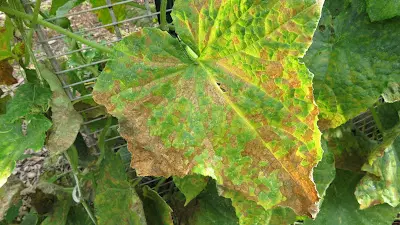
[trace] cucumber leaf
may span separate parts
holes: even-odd
[[[185,206],[193,199],[204,190],[204,189],[207,185],[209,179],[210,178],[199,175],[189,175],[181,178],[179,177],[173,177],[174,184],[177,186],[180,191],[184,194],[186,199]]]
[[[104,158],[96,175],[96,184],[94,204],[95,206],[95,214],[99,225],[115,224],[117,220],[123,222],[123,224],[136,225],[146,225],[146,221],[141,200],[134,189],[127,180],[127,176],[125,172],[125,168],[122,161],[118,155],[113,153],[110,149],[106,149]]]
[[[400,209],[399,207],[394,208],[386,204],[376,206],[363,210],[359,210],[359,205],[354,195],[355,188],[362,176],[362,174],[352,172],[338,169],[336,172],[336,177],[335,179],[328,189],[322,205],[321,210],[315,220],[307,219],[304,221],[304,225],[347,225],[351,224],[364,225],[368,225],[372,224],[377,225],[386,225],[392,223]]]
[[[398,83],[400,79],[400,46],[397,42],[400,38],[400,18],[396,18],[383,22],[371,22],[366,11],[365,0],[327,0],[324,7],[322,17],[314,37],[313,42],[304,59],[307,66],[314,75],[314,92],[317,104],[320,110],[320,119],[318,123],[321,129],[334,128],[363,112],[373,105],[392,82]]]
[[[396,16],[400,16],[400,2],[396,0],[387,0],[383,1],[379,0],[366,0],[367,4],[367,11],[370,18],[372,22],[377,21],[379,21],[392,18]]]
[[[323,1],[231,1],[198,0],[175,2],[173,14],[176,31],[183,42],[156,28],[147,28],[126,38],[115,47],[115,54],[99,78],[94,89],[94,100],[105,106],[110,113],[119,119],[121,135],[127,140],[129,149],[132,153],[132,165],[141,176],[181,176],[195,174],[212,177],[218,184],[243,195],[266,209],[279,205],[293,208],[299,214],[311,216],[317,212],[315,203],[319,200],[315,185],[310,178],[311,171],[321,158],[320,133],[316,124],[318,109],[314,103],[312,89],[312,75],[298,58],[304,56],[320,16]]]
[[[46,80],[50,87],[53,93],[52,96],[51,105],[53,126],[50,133],[46,146],[50,153],[53,155],[59,154],[65,151],[73,144],[80,129],[80,125],[82,124],[83,120],[82,116],[75,110],[60,81],[56,75],[42,65],[41,70],[42,77]]]

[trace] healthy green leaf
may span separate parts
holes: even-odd
[[[167,225],[173,225],[172,217],[171,216],[172,210],[170,207],[160,195],[149,187],[148,186],[144,186],[142,190],[143,192],[142,196],[143,195],[142,199],[143,203],[143,208],[146,216],[147,224],[148,225],[156,225],[160,224]]]
[[[6,117],[8,114],[0,116],[0,183],[0,187],[4,185],[11,173],[14,168],[15,162],[23,154],[25,150],[29,148],[34,150],[38,150],[43,147],[46,136],[46,132],[51,126],[51,122],[44,116],[40,114],[33,115],[29,115],[26,119],[27,123],[26,132],[25,134],[22,130],[22,122],[19,120],[12,122]]]
[[[14,27],[9,17],[6,17],[5,23],[4,27],[0,27],[0,61],[8,58],[12,57],[11,44],[12,46],[11,41],[13,40],[14,36],[13,37]]]
[[[83,204],[79,204],[79,205],[72,206],[69,211],[67,219],[67,224],[76,225],[85,225],[94,224],[88,215],[88,214],[82,205]]]
[[[335,179],[328,189],[321,208],[320,212],[315,220],[307,219],[304,223],[304,225],[368,225],[384,225],[391,224],[399,211],[400,207],[394,208],[388,205],[381,205],[363,210],[359,210],[359,205],[354,195],[354,191],[357,184],[363,175],[352,172],[343,170],[337,170]]]
[[[36,213],[32,212],[30,212],[24,216],[22,222],[21,221],[20,225],[36,225],[38,221],[38,217]]]
[[[173,181],[180,191],[184,194],[186,199],[185,206],[199,194],[202,192],[207,185],[209,179],[210,178],[199,175],[189,175],[181,178],[179,177],[173,177]]]
[[[58,196],[58,198],[57,202],[56,202],[53,210],[55,210],[40,224],[43,225],[63,225],[67,224],[67,218],[69,211],[71,207],[72,200],[70,196]]]
[[[363,112],[374,104],[390,82],[398,83],[400,79],[400,46],[397,42],[400,37],[400,18],[396,18],[383,22],[371,23],[366,11],[366,6],[364,0],[327,0],[323,12],[319,25],[314,37],[313,42],[304,59],[307,66],[314,74],[314,92],[317,104],[321,112],[319,124],[322,129],[337,127],[352,118]]]
[[[66,15],[71,9],[77,6],[83,2],[85,1],[83,0],[53,0],[51,3],[50,14],[58,17]]]
[[[18,120],[30,114],[34,114],[44,112],[46,112],[49,107],[49,103],[51,98],[51,90],[46,87],[29,83],[26,83],[18,88],[12,100],[7,106],[7,110],[5,117],[9,122],[13,122]]]
[[[127,176],[125,172],[125,168],[119,156],[115,154],[109,149],[107,149],[105,157],[102,161],[99,172],[96,176],[96,194],[94,202],[95,208],[95,214],[99,225],[111,225],[116,223],[116,221],[123,221],[123,224],[136,225],[146,225],[146,221],[141,200],[133,188],[127,180]]]
[[[53,93],[51,104],[53,126],[48,140],[46,146],[52,155],[60,154],[69,148],[73,144],[80,129],[80,125],[82,124],[83,120],[82,116],[75,110],[71,102],[69,97],[67,96],[61,83],[57,76],[49,70],[43,66],[41,66],[41,73],[42,77],[46,80],[50,87]]]
[[[230,200],[219,196],[217,190],[215,182],[209,182],[205,189],[196,199],[192,201],[193,209],[191,209],[190,214],[187,219],[187,225],[235,225],[239,224],[238,219],[235,214],[234,208],[233,208]]]
[[[322,146],[324,150],[324,153],[322,159],[316,167],[314,168],[313,175],[314,182],[316,183],[316,187],[320,197],[323,198],[325,195],[327,189],[334,179],[336,175],[335,162],[334,154],[330,151],[325,140],[322,141]]]
[[[311,38],[320,15],[322,1],[230,1],[196,0],[196,1],[176,1],[173,14],[176,31],[188,47],[168,34],[157,29],[147,28],[125,39],[116,46],[114,57],[100,76],[94,90],[94,99],[107,107],[108,111],[119,119],[121,135],[128,141],[129,150],[133,153],[132,164],[140,175],[148,175],[169,177],[197,174],[214,178],[218,184],[241,193],[248,199],[255,201],[266,209],[279,205],[291,207],[299,214],[310,215],[316,213],[315,204],[319,197],[310,176],[312,169],[321,158],[320,133],[316,124],[318,109],[313,103],[312,76],[304,65],[297,60],[304,55],[311,42]],[[199,57],[194,61],[186,55],[189,47]]]
[[[400,2],[397,0],[384,0],[386,1],[378,0],[366,0],[367,6],[367,11],[370,18],[372,22],[377,21],[388,19],[389,19],[396,16],[400,16]]]
[[[106,9],[97,10],[96,13],[98,17],[99,21],[105,25],[109,24],[113,22],[108,8],[104,8]],[[117,5],[113,6],[113,10],[115,14],[117,21],[120,21],[125,19],[126,15],[126,4],[119,4],[121,5]],[[103,6],[107,4],[106,0],[90,0],[92,7],[98,7]],[[105,27],[111,31],[115,30],[113,26],[112,26]],[[120,2],[123,0],[111,0],[111,3],[115,3]]]

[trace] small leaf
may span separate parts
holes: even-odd
[[[83,120],[82,116],[75,110],[72,104],[70,98],[66,94],[63,88],[61,83],[55,74],[43,66],[42,65],[41,70],[42,77],[48,82],[53,93],[51,104],[53,126],[48,140],[46,146],[50,153],[54,155],[62,153],[66,150],[73,144],[80,129],[80,125],[82,124]]]
[[[143,190],[143,196],[142,198],[144,211],[146,215],[147,225],[173,225],[173,222],[171,216],[172,210],[162,197],[158,195],[158,193],[153,190],[149,187],[148,186],[144,186],[142,190]]]
[[[105,153],[106,153],[105,157],[102,161],[100,169],[96,175],[96,188],[95,192],[96,194],[94,202],[95,208],[95,214],[99,225],[112,225],[116,223],[116,221],[120,221],[124,224],[131,225],[146,225],[146,221],[141,200],[135,191],[133,187],[132,188],[127,180],[127,176],[125,172],[125,168],[119,156],[113,153],[110,149],[106,149]]]
[[[352,118],[365,111],[375,103],[391,82],[398,83],[400,71],[400,46],[395,40],[400,40],[400,17],[389,20],[382,23],[372,23],[366,11],[365,0],[327,0],[324,5],[323,14],[313,39],[313,43],[304,58],[306,65],[315,76],[313,81],[314,93],[320,112],[318,124],[320,128],[324,129],[337,127]],[[376,1],[380,4],[385,5],[387,1]]]
[[[7,117],[6,119],[7,114],[0,116],[0,187],[4,185],[11,173],[14,168],[16,160],[18,160],[23,153],[26,149],[30,148],[34,150],[38,150],[43,147],[46,136],[46,132],[51,126],[51,122],[44,116],[40,114],[35,115],[31,115],[25,120],[29,121],[27,123],[26,133],[23,133],[22,128],[22,121],[18,120],[14,122],[10,122]]]
[[[110,14],[108,8],[104,8],[106,9],[97,10],[95,13],[97,14],[99,21],[105,25],[109,24],[113,22]],[[126,15],[126,5],[124,4],[119,4],[121,5],[117,5],[113,6],[113,10],[115,14],[117,21],[120,21],[125,19]],[[106,0],[90,0],[92,7],[98,7],[106,5]],[[109,26],[105,28],[111,31],[113,31],[115,27],[111,26]],[[114,3],[120,2],[123,0],[111,0],[112,5]]]
[[[396,16],[400,16],[400,2],[396,0],[387,0],[383,1],[379,0],[366,0],[367,4],[367,11],[370,18],[372,22],[377,21],[379,21],[392,18]]]
[[[200,194],[207,185],[209,179],[210,178],[199,175],[189,175],[181,178],[179,177],[173,177],[173,181],[180,191],[184,194],[186,199],[185,206],[193,199],[199,194]]]
[[[313,173],[313,177],[316,184],[316,187],[320,197],[323,198],[327,189],[334,179],[336,174],[334,154],[331,152],[327,146],[326,141],[322,140],[322,146],[324,150],[324,153],[322,159],[319,163],[314,169]]]
[[[387,225],[392,223],[396,215],[399,211],[400,207],[394,208],[386,204],[377,206],[363,210],[359,210],[359,205],[354,195],[355,187],[363,175],[352,172],[343,170],[337,170],[335,179],[328,189],[321,208],[320,212],[314,221],[310,219],[305,220],[304,225],[373,225]]]
[[[50,15],[54,15],[57,17],[61,17],[65,15],[73,8],[85,1],[83,0],[54,0],[51,2]]]
[[[13,98],[7,106],[6,118],[11,122],[13,122],[21,118],[30,114],[34,114],[44,112],[48,110],[51,97],[51,90],[46,87],[41,87],[43,86],[27,83],[18,88]]]
[[[13,76],[13,68],[9,63],[7,60],[1,60],[0,63],[0,85],[10,85],[14,84],[18,82]]]

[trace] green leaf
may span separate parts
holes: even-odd
[[[158,224],[167,225],[173,225],[173,222],[171,216],[172,210],[170,207],[158,193],[153,190],[149,187],[148,186],[144,186],[142,190],[143,190],[143,195],[142,199],[143,203],[143,208],[146,215],[147,225],[160,225]]]
[[[53,0],[51,6],[50,11],[50,15],[54,15],[58,17],[64,16],[65,15],[73,8],[85,1],[83,0]]]
[[[352,172],[343,170],[337,170],[335,179],[328,189],[321,208],[320,212],[315,220],[307,219],[304,223],[304,225],[356,225],[384,225],[391,224],[394,220],[395,216],[399,212],[400,208],[394,208],[388,205],[383,205],[375,206],[371,208],[363,210],[359,210],[359,205],[354,195],[355,187],[363,175]]]
[[[223,195],[231,199],[236,212],[236,215],[239,219],[239,225],[274,225],[291,224],[296,221],[296,214],[289,208],[277,207],[272,209],[266,210],[262,207],[258,205],[253,201],[247,200],[244,196],[237,192],[233,191],[222,191]]]
[[[215,182],[213,181],[208,183],[208,184],[204,191],[194,200],[191,203],[188,207],[194,206],[190,210],[190,215],[188,215],[188,220],[187,225],[233,225],[239,224],[238,219],[235,214],[234,208],[233,208],[230,200],[220,196],[218,194]]]
[[[255,201],[266,209],[279,205],[291,207],[299,214],[310,215],[315,212],[313,208],[318,200],[317,192],[310,176],[312,169],[321,158],[320,133],[316,124],[318,109],[313,103],[312,86],[312,76],[298,58],[303,56],[309,45],[320,14],[323,1],[232,1],[223,4],[219,1],[196,0],[192,1],[176,1],[173,14],[175,27],[180,37],[199,57],[194,61],[187,56],[185,44],[156,28],[147,28],[126,38],[115,47],[115,54],[99,78],[94,89],[94,99],[100,104],[105,105],[110,113],[119,119],[121,135],[126,139],[133,156],[131,165],[136,168],[139,175],[165,176],[182,176],[194,174],[212,177],[220,185],[239,191],[248,199]]]
[[[173,181],[180,191],[184,194],[186,199],[185,206],[199,194],[200,194],[207,185],[209,179],[210,178],[199,175],[189,175],[181,178],[179,177],[173,177]]]
[[[107,8],[95,11],[98,17],[99,21],[105,25],[109,24],[113,22],[108,8]],[[115,14],[117,21],[121,21],[125,19],[126,17],[126,4],[121,4],[113,6],[113,10]],[[90,0],[90,2],[93,8],[103,6],[107,4],[106,0]],[[109,26],[105,28],[111,31],[113,31],[115,27],[111,26]],[[123,0],[111,0],[112,5],[114,3],[120,2]]]
[[[26,119],[27,123],[26,134],[22,132],[22,123],[20,120],[12,122],[6,117],[8,114],[0,116],[0,188],[5,183],[13,170],[15,165],[15,161],[19,159],[21,155],[23,155],[24,151],[29,148],[34,150],[38,150],[43,147],[46,136],[46,132],[52,125],[50,121],[44,116],[40,114],[35,115],[31,115]]]
[[[77,205],[75,205],[70,208],[67,219],[67,223],[65,224],[81,225],[86,225],[93,224],[93,223],[88,214],[85,210],[81,203]]]
[[[58,196],[58,199],[54,207],[53,212],[40,224],[43,225],[63,225],[67,224],[67,218],[69,211],[71,207],[72,200],[70,196]]]
[[[106,149],[106,154],[103,160],[98,173],[96,176],[96,194],[94,202],[95,208],[95,214],[99,225],[110,225],[115,224],[116,221],[123,221],[123,224],[138,225],[142,224],[146,225],[146,221],[141,200],[133,188],[127,180],[127,176],[125,172],[125,168],[119,156],[113,153],[110,149]]]
[[[383,147],[384,151],[382,156],[376,159],[371,163],[366,163],[362,168],[362,170],[368,172],[362,179],[357,187],[355,194],[357,199],[360,204],[360,208],[364,209],[378,204],[387,203],[393,207],[399,206],[400,200],[400,132],[397,132],[397,138],[389,145]]]
[[[0,27],[0,61],[8,58],[12,57],[11,45],[12,45],[11,41],[13,40],[14,36],[13,37],[14,28],[13,24],[10,18],[8,17],[6,17],[5,23],[4,27]]]
[[[64,89],[60,81],[56,75],[49,70],[43,66],[41,66],[41,73],[42,77],[46,80],[50,87],[53,93],[51,104],[53,126],[48,140],[46,146],[49,151],[52,155],[60,154],[69,148],[73,144],[80,129],[80,125],[82,124],[83,120],[82,116],[75,110],[72,104],[70,98],[66,94]]]
[[[36,213],[32,212],[31,212],[27,214],[23,217],[22,223],[21,221],[20,225],[36,225],[38,221],[38,217]]]
[[[367,6],[367,11],[370,18],[372,22],[377,21],[379,21],[392,18],[396,16],[400,16],[400,2],[396,0],[387,0],[383,1],[379,0],[366,0]]]
[[[398,82],[400,70],[400,45],[396,42],[400,37],[400,17],[383,23],[371,23],[365,10],[366,6],[364,0],[326,0],[322,17],[314,37],[313,42],[304,59],[307,66],[314,75],[314,93],[320,112],[318,124],[323,129],[336,127],[365,111],[374,104],[390,82]]]
[[[327,189],[334,179],[336,175],[335,162],[334,154],[330,151],[325,140],[324,142],[323,140],[322,144],[324,151],[324,153],[322,159],[319,163],[314,169],[313,174],[313,178],[316,184],[316,187],[320,197],[323,198],[325,195]]]
[[[28,115],[37,113],[46,112],[49,107],[49,102],[51,98],[51,91],[46,87],[29,83],[26,83],[18,88],[12,100],[8,103],[5,117],[11,122],[17,121],[23,117]]]

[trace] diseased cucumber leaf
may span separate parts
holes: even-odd
[[[359,205],[354,195],[355,188],[363,175],[352,172],[338,169],[336,172],[336,178],[327,190],[320,212],[314,221],[310,219],[305,220],[304,225],[348,225],[352,224],[363,225],[384,225],[391,224],[400,209],[399,207],[394,208],[386,204],[377,206],[363,210],[359,210]]]
[[[272,225],[293,224],[297,220],[296,215],[290,208],[277,207],[277,208],[266,210],[252,201],[247,200],[237,193],[229,192],[224,195],[232,199],[232,203],[236,210],[236,214],[239,219],[239,223],[242,225],[254,225],[258,224],[263,225]],[[335,177],[335,162],[333,153],[329,151],[324,140],[323,144],[324,152],[322,160],[319,163],[313,170],[313,175],[314,181],[320,197],[323,198],[325,195],[326,190],[334,179]],[[323,200],[321,199],[319,203],[320,205]]]
[[[396,16],[400,16],[400,2],[397,0],[384,0],[386,1],[378,0],[366,0],[368,14],[372,22],[377,21],[388,19],[392,18]]]
[[[323,12],[318,28],[313,39],[313,43],[304,59],[307,66],[314,75],[314,92],[317,104],[321,112],[319,124],[322,129],[337,127],[352,118],[363,112],[374,104],[391,82],[398,83],[400,79],[400,46],[397,42],[400,38],[400,18],[395,18],[382,22],[371,22],[366,12],[366,5],[364,0],[326,0]]]
[[[385,102],[392,103],[397,102],[395,101],[400,101],[400,83],[398,82],[391,82],[393,83],[389,83],[389,87],[382,93],[382,96]]]
[[[118,221],[123,221],[123,224],[136,225],[146,225],[146,221],[141,200],[134,189],[127,180],[127,176],[125,172],[125,168],[119,156],[113,153],[110,149],[106,149],[104,158],[96,175],[96,184],[94,206],[95,204],[95,214],[99,225],[109,225],[114,224]]]
[[[132,165],[140,175],[165,176],[181,176],[195,174],[212,177],[218,184],[242,195],[267,209],[277,205],[291,207],[299,214],[311,216],[316,213],[317,192],[310,176],[312,169],[321,158],[320,133],[316,124],[318,110],[313,102],[312,76],[298,58],[303,56],[309,45],[320,14],[323,1],[229,1],[198,0],[194,1],[179,1],[175,3],[173,14],[176,31],[184,43],[155,28],[146,28],[123,40],[115,48],[115,54],[99,78],[94,89],[94,99],[107,107],[108,111],[119,119],[121,135],[127,140],[129,149],[132,153]]]
[[[142,190],[142,194],[143,208],[146,216],[147,224],[148,225],[156,225],[160,224],[167,225],[173,225],[172,217],[171,216],[172,210],[170,207],[160,195],[149,187],[150,186],[144,186]]]
[[[20,196],[20,191],[24,188],[23,184],[18,178],[14,177],[10,177],[7,181],[5,185],[0,188],[0,221],[4,220],[10,223],[18,216],[18,212],[22,202],[21,203]]]
[[[367,208],[378,204],[387,203],[393,207],[399,206],[400,200],[400,136],[394,140],[394,142],[385,149],[382,157],[378,158],[371,164],[366,163],[362,169],[368,173],[361,179],[361,180],[355,192],[356,197],[359,203],[361,209]]]
[[[193,199],[204,190],[204,189],[207,185],[209,179],[210,178],[199,175],[189,175],[181,178],[179,177],[173,177],[173,181],[180,191],[184,194],[186,199],[185,206]]]
[[[17,81],[13,76],[13,68],[7,60],[0,60],[0,85],[11,85],[17,83]]]
[[[73,144],[80,129],[80,126],[83,121],[82,117],[74,108],[69,98],[66,94],[63,88],[61,83],[55,74],[43,66],[42,65],[41,70],[42,77],[46,80],[50,87],[53,93],[52,95],[51,106],[53,126],[47,142],[46,146],[52,155],[60,154],[69,148]]]

